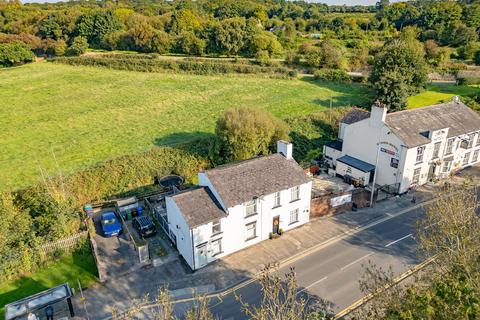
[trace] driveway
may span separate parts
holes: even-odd
[[[96,233],[94,237],[97,247],[97,256],[99,273],[102,280],[106,280],[113,279],[126,273],[133,269],[138,260],[136,253],[130,241],[125,232],[123,232],[117,237],[113,237],[107,238],[103,236],[100,220],[102,212],[109,211],[112,210],[105,210],[96,214],[93,219]]]

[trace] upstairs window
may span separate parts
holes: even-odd
[[[423,159],[425,147],[423,145],[422,147],[418,147],[417,150],[416,163],[420,163],[423,162]]]
[[[247,202],[245,205],[246,211],[245,215],[246,217],[257,214],[257,204],[256,200],[254,200]]]
[[[450,138],[452,139],[448,139],[447,144],[445,150],[445,155],[447,155],[452,154],[453,150],[453,147],[455,138]]]
[[[291,202],[295,201],[300,199],[300,191],[299,186],[297,186],[292,188],[291,189]]]
[[[212,234],[215,235],[221,233],[221,225],[220,220],[216,220],[218,221],[214,221],[212,225]]]
[[[477,136],[476,134],[477,139],[476,142],[476,146],[480,146],[480,132],[477,132]]]
[[[281,204],[280,192],[276,192],[274,195],[274,200],[273,207],[276,208],[274,207],[279,207]]]
[[[434,148],[433,152],[432,159],[435,159],[439,157],[439,154],[441,143],[442,142],[438,142],[434,144]]]
[[[470,134],[468,136],[468,140],[467,149],[470,148],[474,147],[473,146],[474,139],[475,137],[475,133]]]

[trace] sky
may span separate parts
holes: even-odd
[[[325,3],[331,5],[373,5],[378,1],[376,0],[323,0],[321,1],[311,1],[314,2],[320,2]],[[38,3],[51,2],[58,2],[58,0],[22,0],[23,3],[30,3],[34,2]],[[392,1],[390,2],[394,2],[396,1]]]

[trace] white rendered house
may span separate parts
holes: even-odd
[[[192,270],[196,270],[220,258],[269,238],[274,233],[279,233],[299,226],[309,221],[312,180],[296,162],[292,157],[292,144],[280,140],[277,145],[278,153],[222,166],[199,173],[199,187],[181,192],[166,198],[166,204],[170,236],[181,255]]]
[[[480,160],[480,116],[456,98],[451,102],[422,108],[389,113],[385,108],[373,106],[370,112],[354,109],[341,121],[339,139],[324,146],[324,154],[325,160],[338,176],[356,179],[364,186],[373,183],[375,171],[376,172],[375,185],[387,187],[395,193],[404,193],[412,186],[424,184],[429,181],[447,177],[453,171],[472,165]]]

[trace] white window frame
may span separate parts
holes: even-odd
[[[291,211],[290,212],[290,223],[288,224],[293,224],[299,222],[299,209],[297,209],[299,208],[295,209]]]
[[[412,184],[418,184],[420,180],[421,170],[421,168],[416,168],[415,170],[414,168],[412,179]]]
[[[451,166],[453,161],[451,160],[446,160],[443,165],[442,168],[442,173],[449,173],[451,169]]]
[[[292,202],[296,201],[300,199],[300,186],[296,186],[290,189],[291,202]]]
[[[462,160],[462,166],[465,165],[467,165],[469,163],[470,159],[471,152],[466,152],[464,155],[464,156]]]
[[[445,153],[443,154],[448,155],[453,153],[453,149],[455,138],[451,138],[447,140],[447,143],[445,149]]]
[[[472,133],[468,135],[468,140],[467,149],[469,149],[473,147],[473,143],[475,138],[476,133]]]
[[[422,163],[423,161],[425,150],[425,146],[420,146],[422,147],[417,147],[417,152],[416,161],[417,165],[418,163]]]
[[[436,159],[439,158],[441,145],[441,142],[436,142],[434,145],[433,153],[432,158],[432,159]]]
[[[221,220],[215,220],[217,221],[213,221],[212,226],[212,235],[216,235],[221,233],[222,232],[221,225]]]
[[[211,255],[214,256],[215,256],[222,253],[222,245],[221,240],[223,239],[219,238],[221,239],[217,239],[211,242]]]
[[[471,161],[472,163],[474,162],[478,162],[480,153],[480,149],[478,149],[474,151],[473,154]]]
[[[476,146],[480,146],[480,131],[476,133],[478,134],[477,135]]]
[[[256,200],[252,200],[245,203],[245,217],[253,216],[257,214],[258,212],[258,204]],[[253,208],[253,212],[249,212],[250,208]]]
[[[256,224],[258,222],[254,221],[245,225],[245,241],[248,241],[253,239],[257,237]],[[252,233],[250,236],[249,232]]]
[[[280,207],[281,205],[281,194],[280,192],[276,192],[275,194],[274,192],[274,197],[273,208]]]

